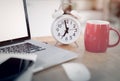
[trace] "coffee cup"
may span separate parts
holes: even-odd
[[[112,27],[111,27],[109,22],[108,21],[98,20],[88,20],[86,24],[86,26],[84,36],[85,49],[90,52],[94,52],[99,53],[106,52],[107,48],[109,47],[113,47],[119,44],[120,40],[120,35],[118,31]],[[110,35],[110,31],[115,31],[113,32],[117,33],[118,37],[118,39],[115,43],[111,44],[109,44],[110,40],[109,39]]]

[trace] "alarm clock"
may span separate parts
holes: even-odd
[[[62,14],[64,15],[61,15],[58,17],[53,21],[51,29],[52,35],[57,41],[63,44],[69,44],[74,42],[78,39],[80,35],[81,30],[80,26],[81,28],[81,25],[78,19],[72,16],[73,15],[66,14]]]

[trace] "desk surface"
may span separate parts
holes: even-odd
[[[58,47],[68,50],[72,51],[78,54],[79,56],[78,58],[71,61],[68,62],[71,62],[82,63],[86,65],[89,70],[91,74],[91,78],[90,81],[120,81],[120,44],[115,47],[111,48],[108,48],[106,52],[104,53],[93,53],[85,51],[84,44],[83,36],[80,36],[80,37],[77,42],[79,45],[79,47],[77,47],[74,43],[69,45],[60,45],[62,44],[57,45]],[[70,81],[66,75],[61,65],[56,65],[58,66],[53,67],[37,73],[35,75],[34,73],[33,80],[31,81]],[[32,39],[37,40],[42,42],[46,42],[52,45],[55,45],[55,41],[56,42],[53,38],[48,36],[49,37],[37,37]]]

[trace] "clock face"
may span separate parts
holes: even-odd
[[[74,42],[79,38],[81,29],[80,28],[80,22],[76,19],[73,17],[69,15],[64,15],[60,17],[53,22],[52,27],[52,34],[55,39],[60,42],[64,44],[68,44]]]

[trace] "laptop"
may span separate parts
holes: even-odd
[[[28,17],[26,2],[26,0],[0,0],[0,53],[25,53],[29,54],[32,53],[37,54],[37,59],[35,63],[35,68],[34,66],[33,72],[37,72],[43,70],[52,66],[58,65],[59,64],[73,59],[77,57],[78,55],[76,53],[72,52],[56,47],[55,46],[40,42],[32,40],[31,38]]]

